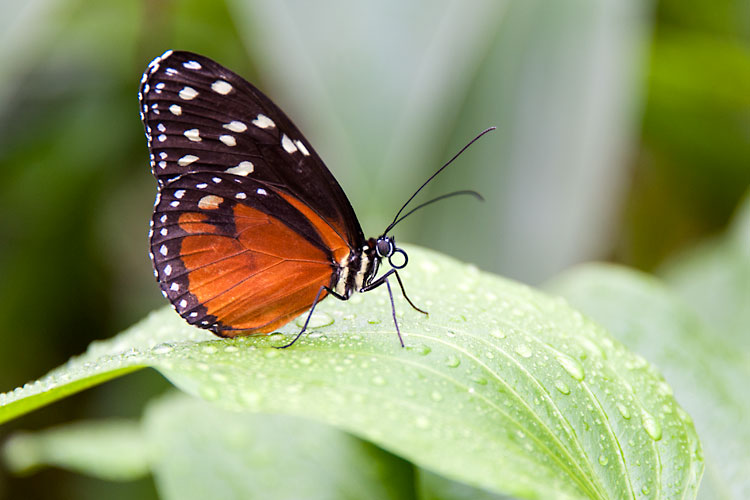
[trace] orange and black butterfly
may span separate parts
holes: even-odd
[[[387,234],[400,219],[401,210],[380,237],[366,239],[348,199],[329,170],[294,124],[271,100],[244,79],[214,61],[194,53],[167,51],[149,64],[140,84],[139,100],[148,143],[152,171],[159,185],[150,230],[150,253],[156,277],[163,292],[180,315],[191,324],[225,337],[269,333],[310,309],[310,315],[295,340],[304,332],[316,304],[328,295],[346,301],[355,292],[366,292],[385,283],[390,294],[394,323],[396,318],[389,278],[395,276],[407,301],[417,310],[406,295],[397,271],[407,264],[407,255]],[[379,263],[386,258],[392,268],[376,279]]]

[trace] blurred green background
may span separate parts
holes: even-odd
[[[93,340],[112,336],[165,302],[154,282],[147,253],[147,228],[156,188],[138,115],[137,90],[141,73],[151,59],[169,48],[196,51],[222,62],[260,87],[297,122],[344,187],[368,236],[381,232],[400,205],[425,178],[482,129],[494,124],[499,130],[478,142],[432,186],[424,198],[454,189],[479,189],[486,203],[458,198],[425,210],[397,228],[396,239],[436,249],[489,270],[536,285],[575,263],[599,258],[652,271],[672,255],[722,230],[750,183],[750,0],[632,0],[382,1],[377,3],[280,1],[3,0],[0,9],[0,392],[37,377],[84,349]],[[60,402],[0,429],[0,439],[18,428],[36,429],[82,417],[139,416],[144,402],[168,385],[153,372],[136,374]],[[156,496],[150,480],[118,487],[51,469],[27,478],[14,478],[0,471],[0,497],[12,498],[127,498]]]

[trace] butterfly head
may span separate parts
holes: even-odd
[[[404,250],[396,246],[394,237],[382,235],[375,242],[375,249],[377,257],[380,259],[386,258],[391,266],[396,269],[402,269],[408,264],[408,256]]]

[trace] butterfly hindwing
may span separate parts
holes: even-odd
[[[364,241],[359,223],[345,194],[312,147],[286,115],[261,92],[241,77],[208,58],[193,53],[169,51],[151,62],[143,77],[139,94],[142,114],[151,155],[152,170],[162,189],[179,177],[191,173],[204,172],[230,174],[243,179],[251,179],[306,206],[354,249]]]
[[[197,172],[180,176],[161,188],[152,219],[151,251],[155,272],[164,294],[188,322],[230,336],[239,333],[271,331],[309,308],[322,285],[330,285],[334,260],[348,253],[347,244],[322,221],[300,211],[272,188],[253,179],[224,173]]]

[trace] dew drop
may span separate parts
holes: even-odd
[[[631,418],[631,414],[629,410],[625,405],[621,403],[617,403],[616,406],[622,417],[626,419],[626,420]]]
[[[676,408],[677,410],[677,414],[679,419],[685,423],[690,424],[692,424],[692,420],[691,418],[681,407],[677,406]]]
[[[443,398],[442,394],[440,392],[436,391],[432,391],[431,395],[431,399],[434,401],[441,401]]]
[[[405,348],[409,351],[411,351],[424,356],[429,354],[432,350],[429,346],[422,344],[415,346],[408,346]]]
[[[372,378],[372,383],[377,386],[382,386],[386,384],[385,380],[382,376],[378,375],[377,375]]]
[[[446,358],[446,363],[445,361],[446,366],[450,367],[451,368],[455,368],[459,366],[460,364],[460,359],[453,355],[451,355]]]
[[[372,320],[368,320],[368,324],[376,325],[381,323],[381,320],[377,319],[370,319]]]
[[[608,459],[605,455],[601,455],[598,457],[598,461],[600,465],[605,466],[608,464]]]
[[[660,395],[665,396],[672,396],[673,394],[673,389],[664,381],[660,381],[657,385],[657,391]]]
[[[642,412],[642,424],[645,430],[650,437],[655,441],[661,440],[662,435],[662,429],[660,423],[656,419],[656,418],[649,413],[644,410]]]
[[[525,344],[520,344],[515,348],[515,352],[519,355],[524,358],[528,358],[532,356],[532,352],[530,348]]]
[[[641,489],[642,494],[644,495],[648,495],[650,492],[650,488],[647,486],[643,486]]]
[[[581,381],[585,378],[585,374],[584,370],[582,366],[578,361],[571,357],[561,353],[558,353],[555,357],[558,362],[568,374],[576,380]]]
[[[561,380],[556,380],[554,384],[556,389],[561,393],[565,395],[567,395],[570,393],[570,389],[567,384]]]
[[[473,380],[476,384],[483,385],[483,386],[488,384],[488,380],[486,378],[479,376],[475,377],[474,376]]]
[[[170,344],[164,343],[158,345],[154,347],[152,352],[155,354],[160,355],[166,354],[172,351],[174,347]]]
[[[310,317],[308,324],[308,328],[318,328],[330,325],[334,323],[334,318],[329,314],[325,312],[319,311],[315,311]],[[307,318],[303,315],[298,317],[295,323],[301,328],[304,324]]]
[[[312,359],[308,357],[302,357],[304,358],[300,358],[299,362],[304,365],[309,365],[312,363]]]
[[[281,352],[279,349],[270,349],[265,352],[264,355],[266,358],[271,359],[279,356]]]
[[[225,352],[230,353],[238,352],[239,351],[238,347],[229,345],[231,346],[226,346],[224,349]]]
[[[420,416],[415,419],[415,423],[416,427],[422,429],[427,429],[430,425],[430,420],[423,416]]]
[[[490,335],[495,338],[502,339],[506,338],[506,334],[502,331],[501,330],[496,328],[490,331]]]
[[[207,346],[203,346],[202,351],[207,354],[214,354],[217,352],[217,348],[215,346],[211,345],[205,345]]]

